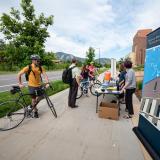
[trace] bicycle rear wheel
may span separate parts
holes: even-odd
[[[4,131],[12,129],[16,127],[24,120],[25,116],[25,110],[23,104],[22,104],[19,102],[12,100],[14,101],[7,101],[0,104],[0,131]]]
[[[83,93],[83,88],[82,87],[78,87],[78,89],[76,99],[80,99],[78,98],[82,97]]]
[[[55,117],[56,118],[57,118],[57,114],[55,109],[54,106],[54,105],[49,98],[50,97],[46,97],[46,100],[49,107],[52,113]]]
[[[95,83],[91,85],[90,90],[91,94],[95,96],[97,96],[96,89],[100,88],[101,87],[101,83]]]

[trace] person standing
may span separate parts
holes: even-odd
[[[95,68],[94,64],[93,66],[94,62],[90,62],[90,65],[88,67],[89,72],[89,76],[91,80],[94,79],[95,75]]]
[[[38,112],[38,110],[36,106],[37,101],[38,97],[36,94],[36,92],[38,92],[41,88],[41,84],[42,80],[41,77],[41,73],[44,76],[46,83],[49,83],[48,77],[44,69],[40,64],[40,59],[39,55],[31,55],[31,60],[33,62],[29,65],[23,68],[18,74],[18,78],[19,86],[20,88],[24,87],[23,83],[22,82],[22,78],[21,78],[24,73],[28,74],[28,84],[29,92],[31,95],[32,101],[31,108],[33,108],[34,112],[34,117],[37,118],[39,117]],[[46,86],[47,88],[47,85]]]
[[[70,86],[68,100],[68,106],[72,108],[76,108],[79,106],[77,105],[76,104],[76,99],[79,83],[80,85],[80,72],[77,66],[76,65],[77,62],[75,58],[73,58],[72,61],[72,63],[69,68],[72,68],[72,83],[71,81]]]
[[[127,74],[126,72],[125,84],[121,91],[121,93],[125,92],[125,96],[126,110],[128,110],[128,114],[127,114],[123,117],[127,119],[129,118],[132,118],[133,113],[134,115],[133,105],[132,98],[134,91],[135,93],[136,85],[136,79],[134,70],[132,68],[132,62],[130,61],[125,61],[124,64]]]
[[[120,90],[124,87],[125,83],[125,79],[126,75],[127,71],[126,73],[126,68],[124,67],[124,63],[121,63],[119,67],[119,72],[117,84],[117,90]],[[123,93],[119,95],[120,103],[124,104],[125,102],[124,93]]]
[[[125,83],[125,81],[126,73],[127,73],[123,63],[121,65],[120,63],[119,72],[118,78],[119,78],[118,82],[119,86],[119,90],[120,90],[124,87]]]

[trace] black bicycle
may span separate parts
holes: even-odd
[[[9,130],[15,128],[19,125],[21,124],[24,119],[29,117],[33,117],[33,108],[29,108],[27,103],[26,101],[26,97],[29,96],[30,98],[31,94],[24,94],[20,88],[19,86],[12,86],[12,88],[11,93],[14,94],[18,93],[19,94],[17,98],[13,100],[11,100],[4,102],[0,103],[0,108],[4,108],[2,109],[4,113],[1,113],[0,122],[0,130],[3,131]],[[57,118],[57,114],[53,104],[47,94],[45,85],[43,85],[40,89],[36,91],[36,96],[38,97],[36,105],[43,99],[46,99],[48,106],[50,109],[55,118]],[[49,85],[50,87],[52,86],[50,85]]]

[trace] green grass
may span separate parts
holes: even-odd
[[[64,83],[60,80],[56,80],[58,81],[51,82],[51,84],[53,88],[53,91],[52,89],[48,89],[47,93],[49,96],[57,93],[69,87],[69,85]]]
[[[48,96],[53,95],[69,87],[68,85],[63,83],[61,80],[56,80],[58,81],[51,82],[51,86],[53,87],[53,90],[50,88],[47,89],[47,94],[50,95]],[[6,101],[15,99],[19,97],[19,94],[17,93],[13,95],[14,94],[12,94],[8,91],[6,92],[4,92],[0,93],[0,104],[3,102],[7,102]],[[4,106],[0,105],[0,113],[0,117],[3,117],[6,113],[10,107],[11,106]],[[28,95],[26,96],[25,97],[25,101],[27,104],[31,104],[31,99],[29,95]],[[22,88],[23,93],[29,93],[28,90],[28,88],[24,88],[23,90]],[[17,106],[15,110],[19,109],[21,107]]]

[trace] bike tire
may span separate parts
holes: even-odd
[[[94,83],[98,83],[101,84],[101,81],[97,80],[96,79]]]
[[[10,130],[15,128],[19,125],[21,124],[25,117],[25,109],[22,103],[18,102],[14,100],[9,100],[11,101],[2,102],[0,105],[0,131],[5,131]]]
[[[77,93],[76,99],[78,99],[82,97],[83,93],[83,89],[80,87],[79,86]]]
[[[50,97],[46,97],[46,99],[48,106],[50,109],[55,118],[57,118],[57,115],[54,105],[49,98]]]
[[[97,93],[94,91],[97,89],[100,87],[101,87],[101,83],[95,83],[91,85],[90,90],[91,94],[95,96],[97,96]]]

